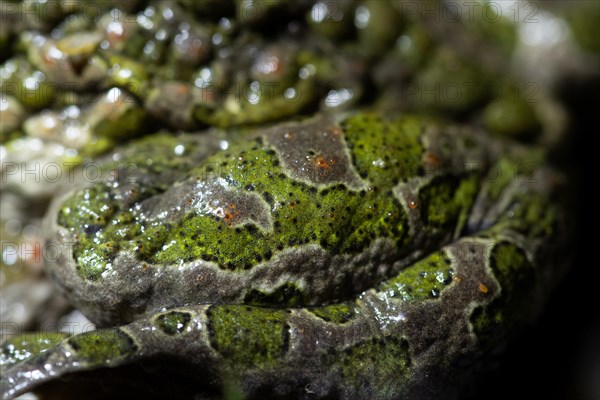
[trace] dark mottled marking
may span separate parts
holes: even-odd
[[[287,283],[280,286],[273,291],[269,293],[255,289],[248,291],[243,300],[244,304],[256,306],[279,307],[283,306],[288,307],[296,307],[305,304],[306,300],[302,291],[293,283]]]

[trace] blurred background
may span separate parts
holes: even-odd
[[[372,107],[397,112],[423,112],[478,126],[499,135],[550,148],[553,162],[565,171],[571,185],[572,263],[539,319],[510,346],[491,371],[467,388],[467,398],[502,399],[515,396],[561,399],[600,399],[600,313],[594,305],[600,279],[596,260],[596,200],[591,188],[598,182],[594,141],[600,97],[600,2],[593,0],[555,1],[388,1],[382,0],[298,1],[248,0],[116,1],[31,0],[27,1],[0,1],[0,157],[2,162],[0,196],[0,318],[2,339],[27,330],[61,330],[74,333],[93,327],[56,292],[43,273],[44,258],[53,256],[44,247],[42,221],[49,201],[72,183],[70,172],[110,153],[114,147],[154,131],[199,131],[209,128],[238,129],[306,115]]]

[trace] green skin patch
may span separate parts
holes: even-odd
[[[249,307],[231,307],[223,306],[209,309],[207,313],[209,320],[209,334],[211,338],[211,344],[233,369],[238,369],[242,365],[259,365],[266,367],[273,365],[284,355],[287,350],[289,339],[288,327],[285,322],[287,312]]]
[[[339,359],[335,361],[335,365],[341,365],[344,378],[353,385],[360,396],[370,397],[370,387],[384,388],[389,387],[387,394],[385,388],[379,396],[393,398],[397,392],[398,380],[405,380],[410,370],[411,360],[408,341],[393,337],[382,337],[384,338],[363,341],[344,350]]]
[[[27,352],[5,345],[1,361],[14,385],[3,386],[4,393],[17,394],[15,387],[29,387],[68,373],[145,361],[170,355],[173,364],[202,377],[202,384],[233,397],[254,397],[276,392],[293,399],[312,392],[318,397],[390,399],[399,394],[418,399],[430,373],[445,376],[446,365],[466,365],[508,336],[531,315],[547,271],[537,268],[550,258],[560,227],[560,209],[552,199],[556,180],[543,168],[524,168],[541,154],[418,117],[387,120],[373,114],[358,114],[336,122],[325,118],[278,126],[252,134],[207,158],[197,152],[204,148],[185,136],[170,139],[161,135],[139,141],[121,154],[121,161],[145,159],[135,148],[156,151],[157,162],[142,162],[134,180],[113,179],[78,189],[55,205],[57,232],[75,240],[73,261],[61,260],[51,269],[66,290],[81,307],[100,320],[136,320],[126,326],[89,332],[39,347],[23,344]],[[515,169],[511,179],[495,174],[494,166]],[[162,157],[184,142],[184,152],[169,159]],[[33,371],[39,378],[35,383],[27,380]],[[159,149],[151,141],[165,142]]]
[[[43,353],[70,335],[67,334],[47,332],[45,333],[37,332],[33,333],[23,334],[12,337],[4,342],[1,349],[0,360],[3,370],[18,362],[28,359],[35,355]]]
[[[438,297],[443,289],[453,281],[454,271],[451,267],[451,261],[446,255],[440,252],[436,252],[426,258],[415,263],[413,267],[406,270],[401,274],[394,278],[388,280],[381,284],[378,289],[386,293],[393,298],[399,298],[405,301],[421,301],[432,298]]]
[[[308,310],[312,313],[325,321],[330,322],[337,324],[342,324],[349,321],[353,319],[356,314],[357,310],[355,306],[351,303],[341,303],[337,304],[334,304],[327,306],[310,309]]]
[[[165,333],[169,335],[175,335],[183,332],[187,327],[189,323],[191,318],[190,314],[185,312],[172,311],[165,314],[158,315],[155,320],[156,325]]]
[[[137,347],[133,340],[129,335],[118,329],[106,331],[95,331],[83,333],[72,337],[68,339],[68,343],[78,355],[80,359],[93,365],[103,364],[108,365],[115,363],[128,356],[133,354],[137,351]]]

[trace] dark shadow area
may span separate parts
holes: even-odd
[[[579,83],[571,81],[562,91],[561,96],[565,101],[572,119],[570,142],[565,144],[565,153],[559,156],[559,162],[564,163],[574,195],[571,203],[574,226],[572,241],[572,264],[567,274],[556,288],[539,320],[527,331],[513,342],[499,361],[499,368],[487,374],[478,385],[476,393],[468,398],[494,400],[513,398],[540,399],[597,400],[600,395],[600,313],[596,307],[600,275],[595,255],[599,246],[596,227],[598,203],[591,190],[598,180],[598,155],[594,143],[598,128],[598,107],[600,103],[600,78],[591,82]]]

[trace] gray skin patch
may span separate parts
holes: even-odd
[[[326,117],[320,117],[310,123],[279,125],[268,130],[264,134],[265,142],[275,148],[286,171],[291,178],[316,186],[321,187],[336,183],[343,183],[349,188],[358,190],[366,187],[353,167],[343,136],[341,128],[332,120]]]
[[[255,224],[265,231],[272,231],[273,226],[268,205],[259,195],[240,190],[236,183],[220,177],[211,176],[201,180],[200,177],[192,177],[185,181],[172,186],[161,196],[152,198],[140,204],[142,215],[146,214],[149,221],[157,220],[162,222],[177,221],[193,210],[199,215],[213,216],[225,221],[228,226],[234,227],[250,223]]]
[[[464,174],[470,171],[487,170],[487,161],[497,158],[502,152],[506,151],[506,146],[498,142],[491,142],[485,133],[476,131],[468,127],[431,123],[426,128],[421,140],[426,151],[423,156],[425,167],[425,174],[430,176],[438,174],[443,171],[450,171],[456,174]]]

